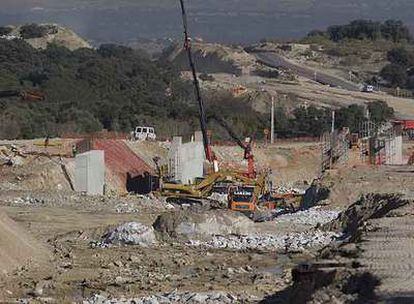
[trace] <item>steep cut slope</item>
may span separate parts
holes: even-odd
[[[192,44],[192,49],[198,72],[209,73],[225,73],[239,75],[248,74],[250,70],[255,64],[256,60],[255,57],[244,51],[242,47],[231,47],[219,44],[205,43],[197,42]],[[177,45],[175,48],[171,48],[170,53],[168,54],[168,60],[172,62],[183,70],[188,70],[188,61],[187,56],[181,45]]]
[[[0,209],[0,276],[30,261],[38,263],[46,263],[50,256],[48,250],[40,243],[26,233],[17,223],[12,220]]]

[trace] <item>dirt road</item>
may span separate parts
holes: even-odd
[[[376,294],[380,301],[391,303],[408,303],[414,299],[414,206],[412,203],[407,206],[401,208],[393,212],[393,216],[370,220],[368,223],[368,230],[361,240],[361,254],[358,260],[362,267],[360,271],[367,271],[379,279],[379,284],[376,289]]]

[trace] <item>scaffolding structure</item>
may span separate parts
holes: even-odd
[[[333,132],[327,132],[322,135],[321,138],[322,153],[321,170],[322,173],[327,170],[332,169],[338,164],[342,164],[347,162],[349,158],[349,150],[350,144],[348,136],[349,134],[349,129],[344,128],[344,129],[340,131],[336,130]]]
[[[359,132],[360,140],[359,144],[361,161],[372,165],[395,164],[401,164],[402,160],[402,141],[401,132],[391,124],[387,123],[381,124],[376,124],[371,121],[362,122]]]

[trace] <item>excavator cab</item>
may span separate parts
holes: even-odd
[[[246,212],[254,212],[256,208],[256,203],[257,198],[255,194],[255,186],[251,185],[242,185],[230,187],[229,192],[228,198],[229,204],[229,209],[233,211]]]

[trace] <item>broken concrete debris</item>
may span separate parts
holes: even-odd
[[[210,241],[189,240],[186,244],[190,246],[202,246],[207,248],[239,250],[258,250],[267,251],[290,252],[302,252],[308,249],[319,249],[327,245],[338,237],[339,237],[339,234],[331,232],[325,232],[318,230],[299,233],[293,233],[285,235],[244,235],[214,236]]]
[[[144,225],[138,222],[129,222],[124,224],[123,224],[108,232],[102,237],[102,243],[96,243],[98,246],[105,247],[112,245],[135,245],[147,247],[153,245],[157,244],[157,240],[153,228]]]
[[[83,304],[153,304],[161,303],[165,304],[186,303],[190,304],[203,303],[214,304],[229,303],[227,304],[236,303],[240,303],[239,299],[231,294],[226,293],[222,292],[203,292],[199,293],[189,292],[174,292],[176,291],[170,293],[154,295],[145,297],[112,299],[102,295],[95,295],[87,300],[83,301]]]
[[[23,197],[17,198],[11,201],[11,205],[41,205],[45,204],[45,200],[37,198],[36,198],[29,196],[25,196],[27,197]]]
[[[319,207],[315,207],[310,209],[294,213],[284,214],[274,219],[281,223],[286,222],[296,223],[300,224],[313,226],[325,224],[337,218],[340,212],[339,210],[324,210]]]

